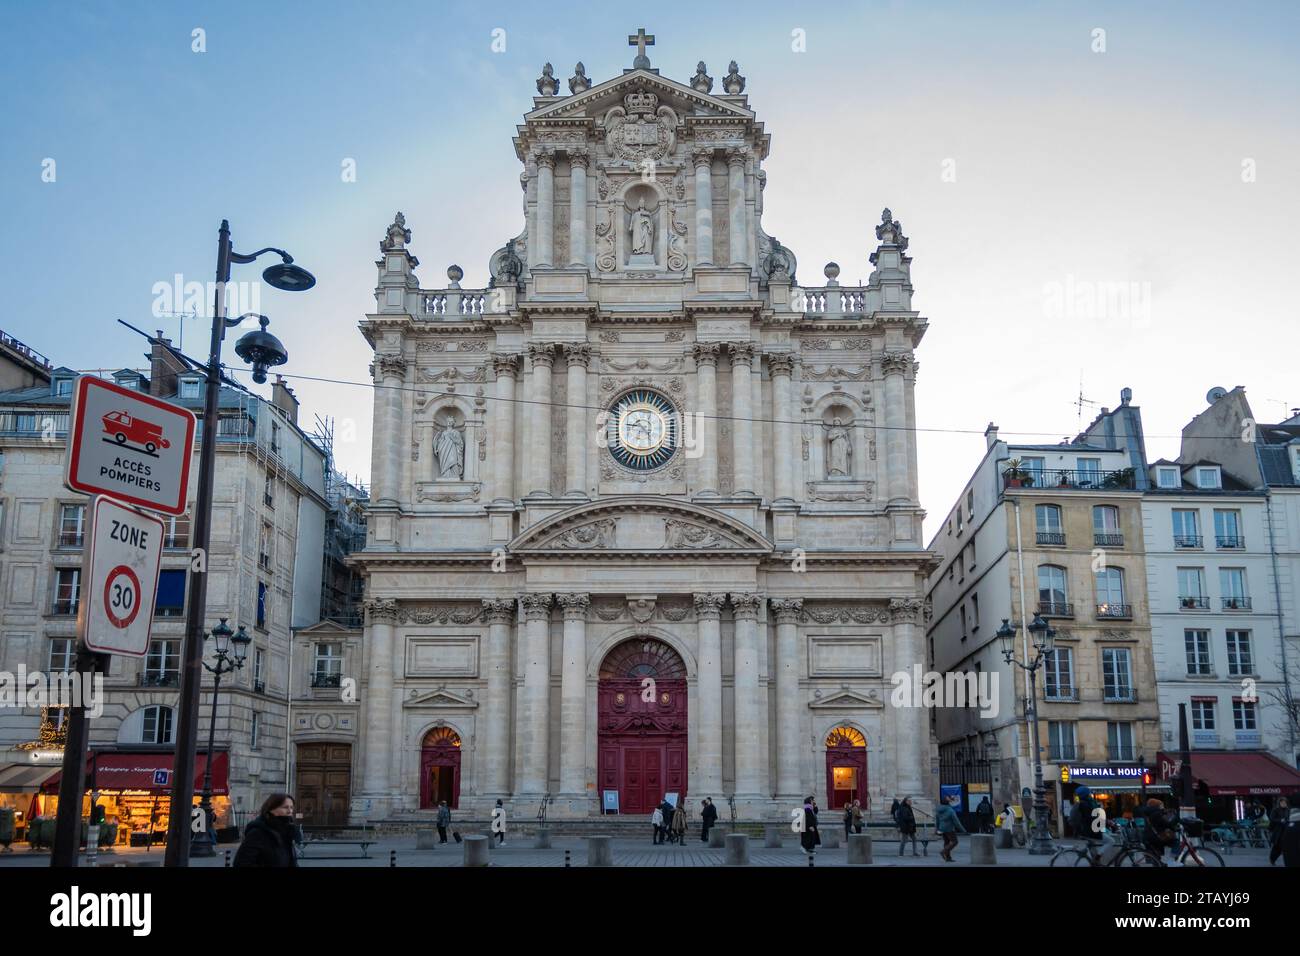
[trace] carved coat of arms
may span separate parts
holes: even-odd
[[[615,106],[606,113],[604,121],[606,151],[613,157],[635,163],[660,160],[673,151],[679,119],[675,111],[667,105],[660,106],[656,95],[649,92],[633,92],[624,97],[623,106]]]

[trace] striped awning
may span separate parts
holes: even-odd
[[[46,780],[61,770],[61,765],[8,764],[0,768],[0,793],[36,792]]]

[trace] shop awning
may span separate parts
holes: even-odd
[[[1263,752],[1234,752],[1212,753],[1194,751],[1190,754],[1193,777],[1204,783],[1212,796],[1244,796],[1289,795],[1300,790],[1300,773],[1270,754]]]
[[[10,764],[0,767],[0,793],[36,792],[52,775],[60,773],[60,767],[56,764],[52,765],[48,764],[41,765],[21,764]]]
[[[1135,782],[1125,782],[1113,784],[1087,781],[1078,781],[1082,784],[1085,783],[1094,794],[1119,793],[1138,793],[1142,791],[1142,784]],[[1145,787],[1146,791],[1163,793],[1170,792],[1171,788],[1169,784],[1164,782],[1153,782]]]
[[[143,791],[161,794],[169,793],[173,783],[174,752],[145,753],[102,752],[92,754],[87,758],[86,789]],[[227,795],[229,755],[223,751],[213,755],[212,789],[213,795]],[[201,791],[206,763],[206,754],[200,753],[196,758],[194,789],[197,794]],[[43,792],[56,793],[62,774],[57,772],[40,787]]]

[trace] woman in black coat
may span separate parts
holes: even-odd
[[[277,793],[269,796],[263,804],[259,816],[246,826],[243,839],[233,862],[233,867],[297,867],[294,849],[295,822],[294,817],[294,800],[289,794]]]
[[[805,853],[814,852],[816,848],[821,842],[818,827],[817,811],[814,798],[810,796],[806,799],[804,807],[804,829],[800,839],[801,846]]]
[[[702,802],[702,810],[701,817],[702,823],[701,840],[707,842],[710,828],[716,823],[717,815],[717,810],[710,798],[705,798]]]

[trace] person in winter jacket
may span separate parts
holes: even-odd
[[[801,847],[805,854],[815,852],[816,847],[821,843],[818,825],[816,804],[814,797],[808,796],[805,801],[804,808],[804,831],[801,835]]]
[[[670,828],[675,808],[673,803],[666,797],[659,807],[662,815],[662,820],[661,829],[663,838],[672,843]]]
[[[939,854],[948,862],[954,862],[950,852],[958,846],[958,833],[967,833],[953,807],[946,802],[941,801],[936,812],[935,821],[936,831],[943,836],[943,846]]]
[[[1158,857],[1163,857],[1166,849],[1178,846],[1175,831],[1177,820],[1176,816],[1167,811],[1162,801],[1153,797],[1148,799],[1142,813],[1144,824],[1142,834],[1144,846]]]
[[[491,828],[492,832],[497,838],[498,842],[498,846],[504,845],[507,826],[507,818],[502,799],[497,799],[494,807],[491,813]]]
[[[1272,866],[1281,855],[1284,866],[1290,868],[1300,868],[1300,793],[1291,796],[1289,816],[1285,824],[1279,831],[1270,851],[1269,861]]]
[[[1101,806],[1092,795],[1089,787],[1080,784],[1075,791],[1075,805],[1069,816],[1069,821],[1075,838],[1082,838],[1092,842],[1101,840],[1101,834],[1093,830],[1093,812]]]
[[[912,856],[917,857],[916,824],[915,815],[909,798],[904,799],[894,814],[894,818],[898,826],[900,834],[899,857],[903,856],[906,842],[910,839],[912,846]]]
[[[992,831],[992,825],[993,811],[992,806],[987,796],[982,798],[975,811],[980,833],[988,833]]]
[[[258,816],[245,827],[243,839],[233,861],[233,867],[296,867],[297,863],[294,848],[294,800],[291,795],[283,793],[273,793],[265,800]]]
[[[440,844],[445,844],[448,842],[447,837],[447,833],[451,820],[451,814],[450,809],[446,801],[440,801],[438,807],[436,821]]]
[[[705,798],[702,802],[702,819],[701,840],[707,843],[710,828],[715,824],[717,817],[717,809],[713,804],[711,798]]]
[[[682,802],[679,798],[678,804],[675,809],[669,825],[670,837],[676,841],[680,846],[684,846],[684,842],[686,829],[686,815]]]
[[[900,800],[896,797],[893,801],[890,810],[891,818],[897,822],[897,814],[901,805]]]
[[[1269,826],[1268,835],[1270,847],[1275,844],[1279,836],[1288,824],[1289,814],[1291,807],[1285,797],[1279,797],[1269,814]]]
[[[664,833],[664,815],[662,807],[656,806],[652,814],[653,838],[653,845],[659,845],[663,843]]]

